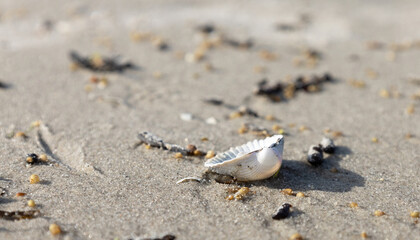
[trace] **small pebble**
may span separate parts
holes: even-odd
[[[36,205],[34,200],[29,200],[27,203],[29,207],[35,207]]]
[[[39,160],[44,161],[42,162],[47,162],[48,160],[48,158],[46,154],[42,154],[39,156]]]
[[[213,117],[209,117],[211,118],[207,118],[205,121],[207,124],[212,125],[216,125],[217,124],[217,120]]]
[[[350,85],[357,88],[364,88],[366,87],[366,83],[363,81],[354,79],[350,79],[349,82]]]
[[[390,94],[388,90],[384,89],[381,89],[379,93],[380,96],[384,98],[390,98]]]
[[[366,232],[362,232],[361,235],[362,238],[368,238],[368,236]]]
[[[305,197],[305,194],[301,192],[298,192],[296,195],[296,197],[303,197],[301,198]]]
[[[162,73],[158,71],[154,71],[156,72],[153,72],[153,77],[156,79],[158,79],[162,77]]]
[[[199,150],[195,150],[193,153],[194,156],[202,156],[205,154],[203,152]]]
[[[31,129],[32,128],[39,127],[41,125],[41,121],[37,120],[39,121],[35,121],[30,124]]]
[[[303,240],[303,237],[298,233],[294,233],[296,234],[291,235],[289,239],[290,240]]]
[[[229,195],[225,198],[230,201],[233,200],[234,200],[234,196],[233,195]]]
[[[273,219],[278,220],[287,218],[290,212],[290,207],[292,207],[293,206],[288,203],[284,203],[277,211],[272,217]]]
[[[278,131],[283,128],[279,125],[278,124],[274,124],[272,127],[272,130],[274,131]]]
[[[16,197],[22,197],[26,195],[26,193],[21,192],[17,192],[19,193],[16,193]]]
[[[414,104],[411,104],[407,107],[406,112],[406,113],[410,115],[414,114],[415,110]]]
[[[50,233],[53,235],[57,235],[61,233],[61,229],[60,226],[54,223],[55,224],[50,224],[49,229]]]
[[[190,154],[194,154],[194,153],[197,149],[197,147],[196,146],[192,144],[188,144],[186,148],[187,152]]]
[[[344,135],[341,131],[334,131],[331,133],[332,137],[336,138],[341,137]]]
[[[38,175],[34,174],[30,176],[30,184],[36,184],[40,182],[40,179]]]
[[[247,187],[243,187],[241,188],[236,192],[234,196],[236,200],[242,200],[245,196],[245,195],[249,193],[250,189]]]
[[[267,71],[266,67],[262,66],[255,66],[254,69],[253,69],[255,73],[265,73]]]
[[[21,131],[15,133],[15,137],[27,138],[25,137],[27,137],[25,133]]]
[[[249,129],[245,126],[243,125],[238,129],[238,133],[241,134],[247,133]]]
[[[380,217],[378,216],[382,216],[386,214],[384,212],[380,210],[376,210],[374,213],[374,215]]]
[[[29,154],[27,154],[26,161],[29,164],[36,164],[38,162],[39,158],[37,154],[33,153]]]
[[[181,120],[186,121],[191,121],[193,119],[193,115],[189,113],[181,113],[180,116]]]
[[[275,119],[276,118],[272,115],[268,115],[264,118],[268,121],[274,121]]]
[[[109,84],[108,80],[106,79],[108,78],[101,78],[101,79],[98,84],[98,88],[101,89],[102,89],[106,88]]]
[[[286,195],[293,195],[293,190],[290,188],[285,188],[287,189],[283,189],[281,192]]]
[[[359,205],[355,202],[352,202],[348,205],[352,208],[357,208],[358,206]]]
[[[406,133],[408,134],[405,134],[405,139],[410,139],[414,137],[414,135],[410,133]]]
[[[323,137],[323,138],[320,143],[322,150],[326,153],[330,154],[334,153],[334,152],[336,148],[336,146],[334,144],[333,140],[329,138]]]
[[[303,125],[299,127],[299,131],[302,132],[310,129],[306,126]]]
[[[307,157],[307,160],[311,165],[315,166],[319,166],[323,161],[323,155],[321,147],[318,145],[313,145],[311,146],[310,146]]]
[[[209,159],[214,157],[215,156],[215,152],[212,150],[211,150],[207,152],[205,156],[206,159]]]
[[[419,211],[412,211],[410,214],[411,217],[414,218],[419,218],[419,214],[420,216]]]
[[[370,140],[374,143],[378,143],[379,142],[378,138],[374,137]]]
[[[178,152],[174,155],[175,157],[175,158],[179,159],[183,157],[182,153]]]

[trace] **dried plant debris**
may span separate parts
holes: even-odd
[[[150,238],[134,237],[123,238],[123,239],[128,240],[175,240],[176,238],[177,237],[171,234],[167,234],[162,237]]]
[[[300,67],[304,66],[309,68],[313,68],[317,66],[322,57],[321,53],[319,51],[312,49],[305,49],[301,52],[301,56],[298,56],[293,59],[293,64],[298,67]]]
[[[301,14],[297,20],[293,21],[277,23],[275,27],[276,29],[276,30],[280,31],[289,32],[301,30],[305,28],[311,21],[311,16],[307,14]]]
[[[420,40],[415,40],[407,41],[403,42],[387,43],[376,41],[370,41],[366,43],[366,48],[369,50],[377,50],[386,49],[397,52],[400,51],[404,51],[413,49],[420,48]]]
[[[225,105],[224,101],[220,99],[214,98],[208,98],[210,99],[206,99],[202,100],[206,103],[207,103],[211,105],[220,106]],[[230,109],[231,106],[232,105],[228,105]]]
[[[150,33],[138,32],[139,31],[134,31],[130,33],[130,37],[133,42],[139,42],[148,41],[159,50],[162,51],[168,50],[170,48],[168,43],[163,39],[163,37]]]
[[[236,109],[238,110],[236,110],[229,115],[229,119],[233,119],[245,116],[249,116],[257,118],[259,117],[258,113],[251,109],[245,106],[241,106]]]
[[[204,156],[204,152],[197,149],[194,145],[190,144],[185,147],[185,148],[178,145],[168,143],[164,142],[161,138],[151,133],[148,132],[138,133],[137,138],[140,140],[139,145],[144,144],[147,146],[152,147],[159,148],[173,152],[177,154],[181,154],[181,156],[185,155],[190,156]]]
[[[348,84],[356,88],[364,88],[366,87],[366,83],[362,80],[353,79],[349,79],[348,82]]]
[[[91,57],[84,57],[80,55],[75,51],[70,51],[69,56],[75,66],[87,69],[92,71],[99,72],[122,72],[128,69],[136,69],[136,66],[130,62],[120,63],[117,61],[117,57],[103,57],[99,55],[95,55]]]
[[[48,164],[48,158],[46,154],[42,154],[38,156],[37,154],[33,153],[29,154],[28,153],[25,160],[28,165],[35,165]]]
[[[254,45],[254,43],[252,39],[248,39],[242,42],[234,39],[228,38],[224,38],[223,41],[226,45],[236,48],[243,49],[249,49],[253,47]]]
[[[295,97],[297,91],[312,92],[317,92],[321,90],[324,83],[333,82],[334,78],[329,74],[327,73],[321,76],[313,76],[309,78],[306,78],[302,76],[296,77],[291,83],[287,83],[279,82],[269,86],[267,79],[263,79],[258,83],[257,88],[254,92],[255,95],[259,95],[268,97],[271,101],[276,102],[282,101],[290,99]]]
[[[4,219],[6,220],[13,221],[27,219],[32,219],[38,217],[40,212],[38,211],[40,210],[19,211],[10,211],[12,212],[0,210],[0,219]]]
[[[288,217],[290,212],[290,207],[291,209],[292,205],[288,203],[284,203],[276,212],[276,213],[272,215],[272,218],[275,220],[279,220],[284,219]]]
[[[252,109],[246,106],[237,106],[230,104],[224,102],[223,100],[215,98],[210,98],[208,99],[204,99],[203,101],[208,104],[216,106],[222,106],[228,109],[233,110],[235,110],[233,112],[229,114],[229,119],[233,119],[245,116],[248,116],[258,118],[260,117],[258,113]]]

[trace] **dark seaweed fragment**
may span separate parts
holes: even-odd
[[[32,219],[38,217],[39,213],[39,210],[20,211],[10,211],[12,212],[0,210],[0,218],[3,219],[13,221],[27,219]]]
[[[122,72],[128,69],[136,69],[136,66],[130,62],[122,63],[117,62],[117,57],[102,57],[101,60],[101,64],[95,63],[93,59],[89,57],[84,57],[80,55],[75,51],[71,51],[69,54],[70,60],[78,66],[92,71],[99,72]]]

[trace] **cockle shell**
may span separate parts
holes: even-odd
[[[221,153],[205,162],[205,167],[209,168],[210,171],[225,175],[229,175],[235,178],[239,181],[249,181],[260,180],[268,178],[275,174],[281,166],[284,143],[283,135],[275,135],[264,139],[251,141],[238,147],[231,147],[228,151]]]

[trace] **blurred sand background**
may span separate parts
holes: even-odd
[[[158,237],[171,233],[179,239],[286,239],[298,232],[306,239],[360,239],[364,230],[371,239],[419,239],[420,228],[409,212],[419,210],[420,170],[420,105],[413,95],[420,90],[419,3],[415,1],[106,1],[0,1],[0,81],[10,86],[0,90],[0,186],[3,192],[0,198],[0,211],[27,210],[26,201],[33,198],[43,216],[31,220],[9,221],[0,219],[0,239],[117,239]],[[276,123],[286,131],[283,166],[276,178],[245,184],[254,192],[243,201],[226,201],[226,184],[174,183],[181,178],[202,175],[205,159],[193,157],[175,158],[173,153],[141,146],[134,148],[138,132],[148,131],[179,145],[194,144],[200,149],[220,152],[258,137],[250,133],[237,134],[242,123],[251,123],[270,129]],[[271,83],[300,75],[322,74],[328,72],[338,80],[316,93],[299,93],[289,101],[274,103],[252,93],[261,78],[267,78]],[[120,73],[95,73],[84,70],[71,71],[68,54],[71,49],[85,55],[121,56],[121,61],[129,60],[141,68]],[[183,55],[193,52],[202,40],[196,26],[213,23],[218,32],[238,41],[253,40],[255,45],[245,50],[223,45],[207,51],[203,59],[194,63],[186,62]],[[344,134],[334,140],[340,147],[336,155],[328,157],[319,168],[311,167],[305,160],[308,146],[318,143],[328,128]],[[236,106],[246,105],[264,116],[272,114],[277,120],[247,117],[228,119],[231,109],[205,104],[202,99],[216,97]],[[29,153],[43,154],[46,150],[38,142],[43,139],[60,164],[25,167],[25,156]],[[280,221],[271,220],[271,215],[284,201],[294,205],[290,218]],[[140,41],[135,35],[147,32],[164,40],[170,48],[162,52],[149,41]],[[314,49],[322,55],[316,64],[299,64],[304,49]],[[54,238],[47,229],[52,222],[60,225],[64,233]],[[284,187],[308,196],[299,198],[282,194]],[[92,76],[107,78],[108,84],[100,85],[89,82]],[[7,137],[9,133],[23,130],[29,138]],[[30,174],[39,174],[41,184],[29,184]],[[180,113],[190,113],[195,117],[190,121],[181,120]],[[43,124],[29,131],[30,124],[38,119]],[[205,122],[210,116],[218,121],[214,126]],[[374,210],[385,211],[385,216],[375,217]],[[360,207],[353,209],[347,205],[355,201]],[[26,192],[26,197],[16,197],[16,192]],[[272,54],[264,57],[262,51]]]

